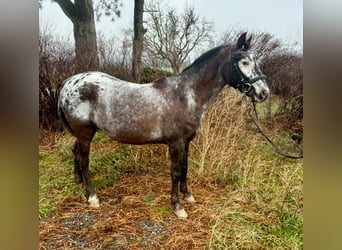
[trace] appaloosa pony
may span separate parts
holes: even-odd
[[[186,218],[187,214],[180,202],[178,195],[178,188],[184,195],[184,200],[191,203],[195,201],[187,186],[188,151],[190,141],[194,138],[209,107],[223,88],[228,85],[251,97],[252,101],[260,102],[265,100],[270,92],[264,76],[260,70],[255,56],[249,51],[251,44],[251,36],[247,40],[244,32],[238,39],[236,43],[217,47],[205,53],[197,59],[179,75],[161,79],[147,84],[140,84],[124,81],[104,73],[98,72],[88,72],[75,75],[64,81],[64,85],[61,90],[58,105],[59,116],[66,128],[77,138],[73,149],[74,161],[74,173],[77,182],[84,184],[87,199],[90,205],[94,207],[99,206],[99,200],[92,186],[89,174],[89,150],[92,139],[98,128],[107,135],[117,141],[130,144],[163,143],[168,145],[171,161],[171,172],[172,184],[171,199],[176,216],[180,218]]]

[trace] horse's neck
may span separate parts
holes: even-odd
[[[192,79],[190,85],[194,92],[195,97],[196,95],[196,100],[198,104],[207,107],[215,100],[218,95],[225,85],[225,81],[220,73],[221,68],[219,67],[213,67],[216,69],[212,71],[206,70],[200,71],[200,73],[198,74],[193,74]]]

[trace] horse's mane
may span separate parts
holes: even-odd
[[[201,64],[206,61],[216,56],[222,50],[230,46],[228,45],[223,45],[216,47],[210,50],[203,54],[199,57],[190,65],[185,68],[182,72],[182,73],[190,69],[198,69]]]

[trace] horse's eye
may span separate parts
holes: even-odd
[[[245,66],[248,66],[249,64],[249,62],[245,61],[244,61],[241,63]]]

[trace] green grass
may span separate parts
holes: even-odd
[[[62,202],[66,197],[73,196],[84,197],[84,191],[80,184],[75,184],[73,170],[73,158],[72,149],[74,140],[71,136],[67,135],[58,137],[55,143],[55,147],[53,151],[39,151],[39,217],[43,218],[49,215],[53,210],[57,204]],[[90,157],[90,173],[93,185],[95,189],[103,188],[114,182],[119,177],[122,170],[128,166],[132,165],[131,162],[133,152],[130,146],[122,145],[121,147],[111,150],[91,150]],[[111,141],[100,132],[96,134],[92,144],[92,148],[97,148],[107,144]]]
[[[165,216],[168,216],[173,213],[173,209],[171,205],[169,204],[165,204],[163,205],[157,205],[152,208],[153,213],[158,214]]]
[[[217,209],[213,212],[218,215],[211,233],[210,249],[303,249],[303,175],[302,160],[298,161],[286,159],[273,154],[271,148],[257,147],[250,149],[254,154],[247,155],[238,162],[229,164],[225,167],[230,170],[224,175],[216,176],[216,183],[225,186],[227,193],[222,195],[222,199],[217,205]],[[259,155],[264,155],[263,159]],[[267,155],[265,152],[270,151]]]
[[[74,184],[72,177],[72,160],[71,156],[67,156],[66,152],[39,152],[39,216],[43,217],[47,216],[52,209],[60,202],[64,199],[66,195],[71,194],[79,194],[81,191],[79,187]]]
[[[144,195],[143,200],[148,203],[152,202],[153,200],[153,196],[154,196],[153,192],[150,191]]]

